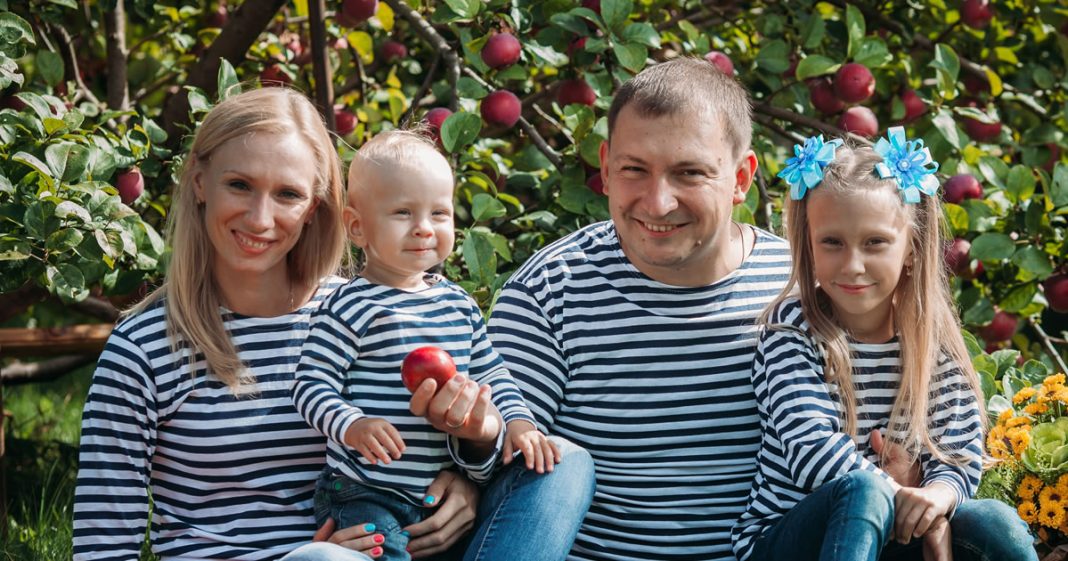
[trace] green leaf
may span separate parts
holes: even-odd
[[[49,282],[49,289],[57,295],[62,300],[67,303],[77,302],[85,299],[89,294],[82,272],[72,264],[62,263],[58,265],[48,265],[46,269],[46,277]]]
[[[560,206],[569,212],[576,214],[582,215],[586,214],[587,203],[599,197],[598,195],[586,187],[584,183],[578,183],[571,181],[565,180],[562,185],[560,195],[557,201]]]
[[[242,91],[235,69],[228,60],[224,58],[220,58],[220,66],[217,75],[217,82],[219,99],[223,100],[238,94]]]
[[[632,0],[601,0],[601,16],[607,27],[614,32],[617,36],[621,35],[621,27],[627,20],[633,9],[633,4]]]
[[[468,230],[461,249],[464,262],[473,279],[483,285],[490,284],[496,275],[497,264],[496,253],[490,240],[483,234],[475,230]]]
[[[760,50],[756,58],[756,62],[757,66],[771,73],[780,74],[786,71],[789,66],[789,47],[783,40],[773,40],[766,43]]]
[[[1021,371],[1023,379],[1033,385],[1043,382],[1045,378],[1049,376],[1050,372],[1048,367],[1041,362],[1034,359],[1029,359],[1024,364]]]
[[[472,99],[481,99],[487,96],[489,91],[477,81],[469,77],[465,76],[457,80],[457,93],[460,97]]]
[[[54,177],[61,179],[61,181],[70,183],[79,181],[85,171],[89,161],[89,148],[69,142],[61,142],[47,146],[45,150],[46,161]]]
[[[848,57],[854,58],[866,33],[864,17],[858,8],[851,4],[847,6],[846,15],[846,24],[848,35]]]
[[[1036,181],[1031,169],[1022,165],[1016,165],[1009,172],[1006,182],[1006,191],[1014,201],[1020,201],[1029,200],[1035,191]]]
[[[661,47],[660,35],[651,24],[644,22],[637,22],[627,25],[624,29],[621,38],[626,42],[639,43],[653,49],[657,49]]]
[[[54,215],[55,208],[53,204],[46,200],[36,200],[28,205],[22,217],[22,222],[31,237],[42,240],[46,238],[54,230],[53,226],[56,222]]]
[[[188,90],[188,99],[190,107],[190,111],[194,113],[208,112],[211,108],[211,104],[203,90],[193,86],[185,86],[185,89]]]
[[[5,89],[14,84],[21,86],[24,82],[24,76],[19,70],[18,64],[15,60],[0,51],[0,89]]]
[[[954,234],[959,235],[967,233],[969,226],[969,219],[967,211],[959,205],[947,203],[943,206],[947,222]]]
[[[813,77],[828,74],[836,71],[840,68],[841,63],[820,55],[811,55],[800,60],[796,72],[796,76],[798,80],[803,80]]]
[[[983,349],[974,335],[969,331],[962,329],[961,333],[970,358],[974,358],[984,353]]]
[[[961,132],[951,112],[944,109],[939,109],[936,116],[931,120],[936,129],[951,146],[957,150],[961,150],[965,144],[962,140],[961,136]]]
[[[1038,290],[1037,283],[1029,283],[1013,288],[999,303],[999,307],[1003,310],[1009,312],[1018,312],[1030,304]]]
[[[1068,205],[1068,165],[1058,162],[1055,166],[1050,187],[1050,201],[1055,208],[1060,208]]]
[[[12,12],[5,11],[0,13],[0,52],[12,58],[20,58],[25,52],[25,45],[36,45],[33,31],[29,23]]]
[[[1027,245],[1019,249],[1013,256],[1011,260],[1013,264],[1030,273],[1033,277],[1044,278],[1053,272],[1053,267],[1047,254],[1039,248],[1032,245]]]
[[[65,70],[63,61],[60,55],[52,51],[43,49],[38,51],[35,57],[35,61],[36,69],[49,86],[54,86],[62,82]]]
[[[569,61],[567,55],[548,46],[543,45],[535,41],[528,41],[525,45],[526,50],[529,52],[538,60],[549,66],[558,67],[566,65]],[[524,71],[522,77],[527,77]]]
[[[962,321],[967,324],[976,325],[984,325],[990,322],[995,315],[995,311],[991,302],[985,298],[981,298],[973,305],[966,309],[962,317]]]
[[[982,156],[979,161],[978,166],[979,171],[987,182],[1002,190],[1006,189],[1004,178],[1008,175],[1009,171],[1008,165],[1004,161],[997,157],[991,156]]]
[[[817,14],[811,14],[802,18],[800,31],[802,46],[806,49],[813,49],[821,43],[825,35],[826,25],[822,17]]]
[[[589,34],[589,29],[586,25],[584,19],[576,15],[569,13],[557,12],[550,17],[550,23],[555,26],[580,36],[585,36]]]
[[[441,129],[441,137],[443,145],[448,152],[453,153],[458,152],[476,139],[482,127],[482,120],[477,114],[460,111],[449,116],[443,123]]]
[[[484,193],[480,193],[474,196],[472,203],[472,217],[475,222],[501,217],[507,215],[507,210],[501,202],[491,195]]]
[[[613,52],[621,65],[628,70],[635,72],[642,70],[645,66],[648,53],[647,49],[644,45],[636,43],[615,43],[613,46]]]
[[[979,259],[985,261],[994,261],[1011,258],[1015,250],[1015,245],[1013,241],[1009,236],[999,233],[988,232],[980,235],[972,241],[970,254],[972,258]]]
[[[55,216],[63,220],[67,220],[73,217],[78,218],[82,224],[92,224],[93,218],[87,210],[82,206],[72,201],[67,200],[60,203],[55,210]]]
[[[78,246],[84,238],[83,234],[77,228],[63,228],[51,234],[48,238],[46,244],[46,248],[52,252],[60,252],[70,250]]]
[[[875,37],[864,38],[853,58],[857,62],[873,69],[881,67],[893,60],[893,56],[889,53],[885,43],[882,39]]]
[[[445,0],[445,2],[460,18],[468,19],[474,18],[478,14],[481,3],[479,0]]]
[[[693,43],[697,41],[701,34],[701,33],[692,23],[687,20],[682,20],[678,22],[679,29],[680,28],[686,36],[686,38],[689,42]]]
[[[939,90],[943,97],[947,99],[952,99],[956,97],[956,83],[959,76],[960,66],[959,58],[953,48],[945,44],[940,43],[936,45],[935,56],[930,65],[936,69],[936,72]]]

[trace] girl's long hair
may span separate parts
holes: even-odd
[[[194,191],[195,175],[220,147],[230,141],[252,133],[283,134],[295,133],[301,137],[316,165],[313,195],[319,204],[296,244],[287,256],[287,270],[291,282],[298,285],[317,284],[320,279],[339,270],[346,243],[341,221],[343,203],[343,182],[339,158],[321,117],[309,100],[298,91],[282,88],[261,88],[229,97],[211,110],[199,127],[175,189],[167,226],[167,237],[173,252],[163,285],[127,313],[138,313],[165,296],[167,331],[173,351],[186,347],[186,358],[192,363],[198,353],[202,355],[210,372],[238,394],[247,383],[246,368],[224,326],[220,311],[220,297],[213,270],[214,249],[208,236],[203,205],[198,204]]]
[[[817,189],[842,196],[849,196],[872,190],[890,190],[908,219],[912,259],[903,271],[893,298],[892,315],[901,348],[901,384],[893,406],[886,441],[906,449],[914,462],[923,446],[941,461],[962,464],[968,459],[940,447],[933,442],[927,429],[932,377],[942,356],[946,356],[958,366],[976,397],[985,427],[985,413],[979,382],[963,339],[942,256],[945,225],[939,198],[923,196],[918,204],[906,204],[900,196],[895,179],[880,179],[872,170],[883,159],[871,148],[854,146],[848,143],[837,149],[834,160],[824,169],[824,178]],[[807,210],[810,196],[797,201],[787,199],[784,212],[786,236],[790,244],[794,265],[786,287],[761,315],[760,322],[768,326],[770,311],[797,291],[804,316],[810,327],[810,334],[823,353],[825,381],[837,384],[843,411],[844,431],[852,437],[857,433],[857,397],[851,374],[852,363],[848,334],[835,319],[830,299],[817,284]]]

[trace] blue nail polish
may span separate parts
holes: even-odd
[[[367,532],[373,532],[377,529],[376,528],[375,524],[371,523],[369,523],[364,525],[364,530]]]
[[[435,503],[436,499],[435,497],[431,495],[427,495],[424,500],[424,504],[431,505]]]
[[[401,535],[407,538],[408,537],[411,535],[409,531],[405,530],[404,530],[400,532]]]

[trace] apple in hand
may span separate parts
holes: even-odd
[[[429,379],[435,380],[438,390],[456,374],[456,367],[451,357],[446,351],[434,346],[424,346],[411,351],[403,360],[401,368],[401,378],[404,385],[409,391],[414,393],[424,380]]]

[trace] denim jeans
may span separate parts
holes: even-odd
[[[345,477],[331,475],[328,467],[317,480],[315,496],[315,513],[317,526],[322,526],[329,517],[334,520],[338,529],[370,523],[376,527],[376,531],[384,536],[383,553],[376,561],[411,561],[407,549],[409,538],[403,530],[406,526],[422,521],[429,513],[428,509],[410,504],[399,496],[389,492],[373,488]]]
[[[372,561],[372,559],[362,553],[348,549],[336,544],[325,542],[317,542],[304,545],[284,556],[280,561]]]
[[[894,511],[894,492],[888,483],[872,472],[858,470],[849,473],[824,484],[799,502],[755,541],[749,561],[789,559],[796,561],[876,561],[892,530]]]
[[[782,559],[824,561],[922,561],[922,539],[916,539],[905,545],[896,542],[886,543],[892,531],[894,516],[893,491],[881,477],[866,471],[854,471],[825,484],[801,501],[755,542],[749,561]],[[1027,526],[1011,507],[994,500],[969,500],[959,505],[950,521],[954,561],[1038,561]]]
[[[1015,510],[1000,501],[992,500],[968,500],[958,506],[950,522],[954,561],[1038,561],[1033,538],[1026,524],[1019,517]],[[882,561],[922,560],[922,540],[917,539],[906,545],[891,543],[883,550]]]
[[[563,439],[550,437],[561,450],[562,458],[551,473],[539,474],[526,468],[523,457],[519,456],[508,466],[501,469],[483,491],[474,533],[469,541],[462,561],[504,561],[509,559],[527,561],[560,561],[566,558],[593,498],[595,487],[594,465],[588,451]]]

